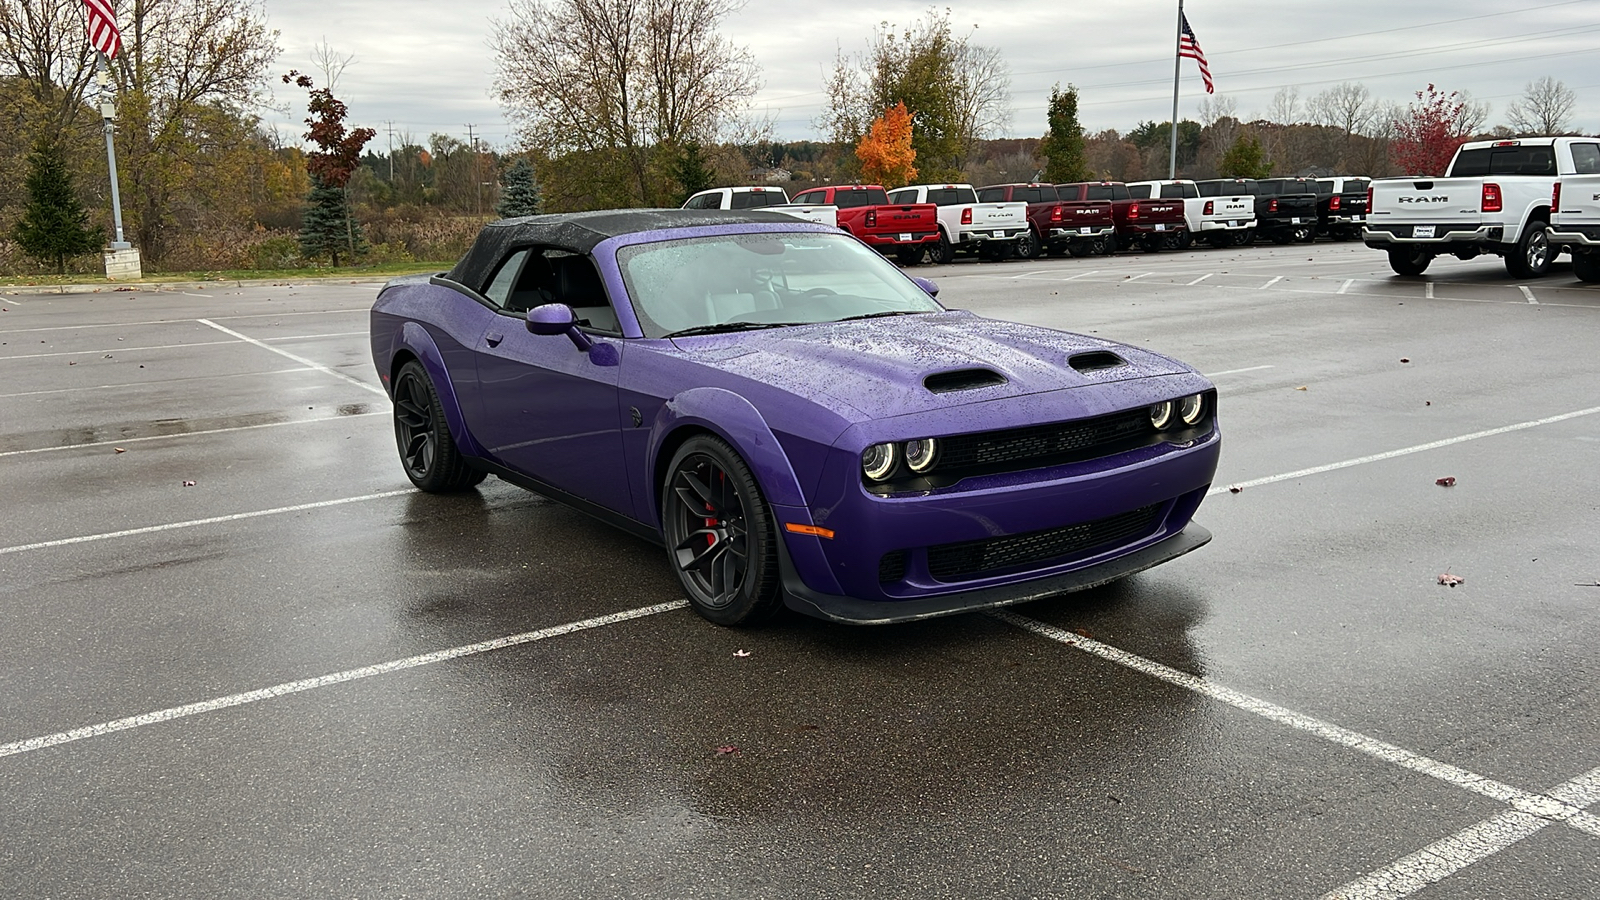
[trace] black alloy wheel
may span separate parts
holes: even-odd
[[[896,250],[896,260],[904,267],[912,267],[920,264],[924,255],[924,249],[920,245],[915,247],[903,247]]]
[[[412,359],[400,368],[393,385],[393,416],[397,447],[405,472],[414,485],[425,491],[439,493],[465,490],[483,481],[486,473],[468,466],[455,444],[445,420],[437,391],[422,364]]]
[[[930,248],[928,255],[932,263],[942,265],[954,263],[956,255],[954,247],[941,230],[938,242]]]
[[[1016,248],[1016,255],[1021,258],[1030,260],[1039,258],[1043,252],[1044,248],[1040,239],[1031,228],[1017,239]]]
[[[1433,257],[1431,253],[1423,246],[1411,244],[1387,249],[1389,262],[1393,271],[1403,276],[1419,276],[1427,269]]]
[[[679,581],[694,610],[709,621],[724,625],[751,625],[769,618],[781,607],[773,518],[748,467],[732,448],[716,437],[703,435],[688,439],[672,458],[662,493],[663,530],[669,557]]]
[[[1303,243],[1310,243],[1314,241],[1316,236],[1316,232],[1314,227],[1309,225],[1303,225],[1295,228],[1293,232],[1293,237],[1296,242]]]

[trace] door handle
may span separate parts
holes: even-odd
[[[487,345],[492,347],[496,347],[504,340],[504,334],[497,332],[488,332],[485,337]]]

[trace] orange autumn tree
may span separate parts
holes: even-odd
[[[903,101],[888,109],[876,119],[857,145],[856,154],[861,163],[863,183],[876,184],[892,187],[909,184],[916,178],[917,170],[915,166],[916,152],[912,145],[912,118]]]

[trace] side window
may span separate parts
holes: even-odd
[[[913,190],[904,190],[894,192],[888,195],[889,202],[893,204],[911,204],[916,202],[917,191]]]
[[[1125,200],[1132,199],[1128,189],[1124,184],[1116,183],[1111,186],[1113,200]]]
[[[506,307],[515,283],[526,259],[530,252],[527,248],[511,253],[501,264],[490,284],[483,293],[497,309],[502,309]]]
[[[794,203],[802,205],[825,205],[825,192],[806,192],[796,196]]]
[[[1128,196],[1132,199],[1150,199],[1151,195],[1151,185],[1133,185],[1128,187]]]
[[[620,334],[619,321],[611,305],[594,263],[585,255],[550,249],[545,255],[551,265],[554,301],[573,307],[579,326],[610,334]]]
[[[978,191],[978,198],[979,202],[1004,202],[1005,192],[1004,188],[989,188]]]
[[[1600,144],[1592,143],[1574,143],[1570,145],[1576,174],[1600,174]]]

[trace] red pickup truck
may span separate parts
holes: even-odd
[[[931,203],[907,204],[889,204],[885,188],[875,185],[817,187],[797,194],[791,202],[800,205],[830,205],[838,207],[838,226],[887,256],[891,252],[902,265],[913,265],[921,260],[925,252],[938,244],[939,232],[936,205]]]
[[[1170,246],[1177,246],[1187,231],[1183,200],[1133,199],[1125,182],[1090,182],[1055,185],[1062,199],[1108,201],[1112,204],[1117,230],[1117,246],[1126,250],[1137,244],[1147,251],[1155,252]]]
[[[979,188],[978,197],[981,202],[1026,202],[1030,233],[1018,242],[1017,254],[1025,258],[1037,258],[1042,252],[1054,255],[1069,253],[1074,256],[1113,253],[1115,248],[1116,221],[1110,201],[1069,199],[1052,184],[1027,183],[994,185]]]

